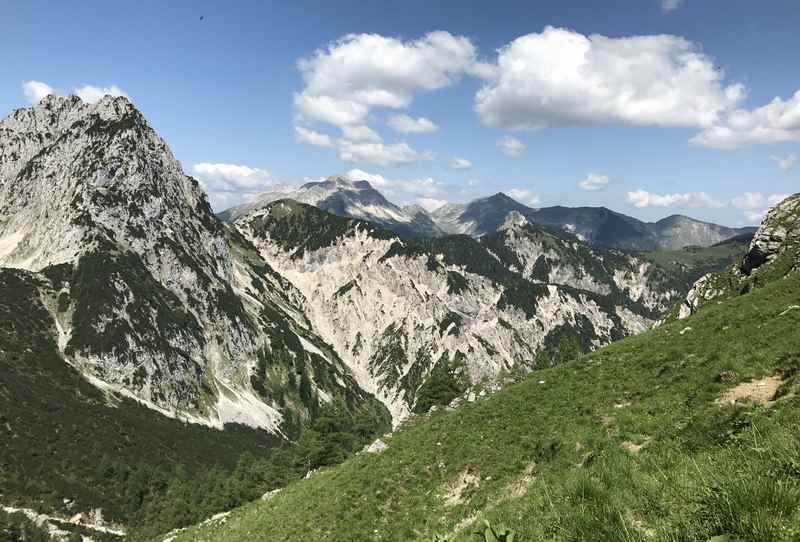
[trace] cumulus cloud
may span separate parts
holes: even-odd
[[[376,34],[349,34],[297,62],[305,83],[304,90],[295,96],[295,104],[300,114],[308,120],[326,122],[338,125],[360,123],[371,107],[405,108],[410,104],[416,91],[440,89],[451,84],[461,75],[470,71],[477,59],[476,49],[468,38],[442,31],[432,32],[417,40],[405,41]]]
[[[442,199],[428,198],[418,198],[417,203],[424,208],[427,212],[432,212],[440,208],[448,203],[447,201]]]
[[[538,206],[541,202],[539,195],[527,189],[519,189],[515,188],[509,190],[508,193],[509,196],[518,201],[532,207]]]
[[[544,31],[519,37],[499,51],[496,74],[476,95],[475,109],[484,123],[491,126],[514,130],[610,122],[638,125],[688,126],[708,126],[717,121],[721,113],[736,105],[745,97],[743,85],[722,86],[724,73],[715,67],[711,58],[701,52],[696,45],[678,36],[662,35],[611,38],[596,34],[588,36],[565,29],[546,27]]]
[[[296,94],[294,98],[295,108],[301,118],[341,126],[363,123],[369,109],[365,105],[349,100],[336,99],[329,96],[312,96],[304,94]]]
[[[609,177],[606,175],[602,175],[591,173],[586,176],[586,178],[578,183],[579,186],[585,190],[591,190],[589,191],[600,190],[606,188],[609,183]]]
[[[795,154],[791,154],[784,157],[775,156],[771,156],[771,159],[775,161],[780,168],[785,171],[791,170],[800,160],[800,155]]]
[[[745,218],[749,223],[753,224],[757,224],[761,222],[769,209],[763,209],[759,211],[748,210],[744,211]]]
[[[219,163],[198,163],[193,166],[192,170],[207,193],[212,206],[216,210],[221,210],[249,199],[258,193],[268,189],[273,180],[269,171],[242,165]]]
[[[496,142],[496,146],[506,155],[515,158],[520,156],[527,149],[527,145],[521,141],[511,136],[505,136]]]
[[[360,169],[351,169],[343,175],[352,181],[366,180],[375,188],[383,193],[391,200],[404,204],[409,203],[418,203],[427,209],[436,202],[444,202],[447,191],[443,185],[431,177],[416,179],[389,179],[379,174],[373,174]]]
[[[681,193],[667,194],[657,194],[649,192],[645,190],[637,190],[626,193],[626,202],[638,208],[655,207],[663,207],[684,206],[696,208],[718,208],[726,205],[722,202],[716,200],[704,192]]]
[[[776,97],[770,103],[752,110],[736,109],[728,113],[716,123],[694,137],[691,142],[697,145],[724,150],[731,150],[750,145],[776,143],[790,141],[800,141],[800,89],[790,99],[786,100]]]
[[[56,94],[53,88],[47,84],[39,81],[34,81],[32,80],[23,82],[22,89],[26,100],[33,104],[37,104],[44,97],[51,94]]]
[[[299,60],[298,66],[304,81],[304,88],[293,96],[298,124],[325,123],[340,127],[343,136],[336,144],[343,160],[377,164],[402,163],[426,158],[428,154],[415,152],[402,142],[384,144],[376,132],[368,127],[371,108],[404,109],[410,105],[416,92],[437,90],[450,85],[467,73],[485,74],[490,69],[477,61],[477,51],[469,39],[442,31],[428,33],[420,39],[407,41],[375,34],[350,34],[319,49],[311,56]],[[432,133],[439,127],[428,118],[413,118],[405,114],[391,116],[387,123],[394,130],[405,133]],[[306,137],[300,142],[311,142]]]
[[[73,93],[79,97],[85,102],[90,103],[94,103],[100,100],[105,96],[108,95],[116,97],[123,97],[128,98],[128,95],[121,89],[115,85],[104,87],[100,87],[89,85],[84,86],[73,89]]]
[[[472,167],[472,162],[464,158],[458,157],[454,157],[450,162],[450,167],[454,169],[462,169],[460,170],[469,169]]]
[[[350,141],[360,141],[381,142],[382,140],[379,134],[367,126],[365,125],[347,125],[349,126],[342,126],[343,138]]]
[[[315,146],[336,149],[341,160],[348,162],[381,165],[395,165],[433,159],[433,154],[418,152],[404,142],[389,144],[383,143],[379,135],[367,126],[357,125],[343,127],[344,138],[333,138],[326,134],[320,133],[302,126],[295,126],[295,140],[299,143],[309,144]]]
[[[379,142],[354,142],[341,138],[338,142],[339,155],[342,160],[355,163],[366,163],[384,166],[400,164],[432,159],[434,157],[429,153],[419,153],[405,143],[386,144]]]
[[[396,131],[403,133],[430,133],[438,131],[439,127],[432,121],[426,118],[422,117],[416,119],[404,114],[398,114],[400,115],[395,115],[388,119],[387,124]]]
[[[732,199],[732,205],[740,209],[753,209],[763,207],[765,203],[765,198],[763,194],[756,192],[746,192],[742,195]]]
[[[665,13],[677,10],[680,6],[684,0],[661,0],[661,5],[662,9]]]
[[[304,143],[321,147],[334,147],[334,142],[330,136],[299,126],[295,126],[295,140],[300,143]]]

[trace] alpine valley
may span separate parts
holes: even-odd
[[[540,370],[555,378],[562,363],[575,372],[586,354],[598,366],[609,343],[645,332],[666,318],[669,322],[699,311],[712,299],[736,301],[759,265],[787,276],[797,263],[784,247],[795,230],[796,201],[769,216],[770,232],[741,229],[732,229],[676,215],[651,224],[602,208],[530,208],[503,194],[428,212],[393,204],[367,182],[338,176],[264,194],[215,216],[198,182],[185,174],[167,146],[127,98],[107,96],[93,104],[52,94],[31,108],[13,111],[0,126],[0,520],[59,539],[80,536],[109,539],[152,536],[195,523],[299,479],[314,469],[339,464],[384,433],[423,423],[429,411],[470,402]],[[708,273],[722,272],[745,257],[738,271],[696,281]],[[429,536],[440,525],[429,518],[419,533]],[[355,539],[325,536],[315,533],[313,540]]]

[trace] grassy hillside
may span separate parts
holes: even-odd
[[[379,455],[363,453],[339,465],[292,485],[268,501],[252,502],[222,519],[181,532],[176,541],[311,540],[315,541],[370,540],[433,540],[438,533],[450,540],[476,540],[474,532],[483,519],[514,529],[518,540],[702,540],[798,540],[800,533],[800,398],[795,395],[800,378],[800,276],[795,274],[720,304],[711,303],[694,316],[610,345],[570,363],[536,372],[527,380],[453,411],[439,411],[417,418],[387,440],[389,448]]]

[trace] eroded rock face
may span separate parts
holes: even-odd
[[[780,255],[788,250],[795,251],[800,244],[800,194],[796,194],[787,198],[776,205],[768,212],[756,233],[751,243],[749,251],[741,265],[741,271],[746,275],[751,275],[760,267],[775,260]]]
[[[761,285],[766,281],[778,279],[789,273],[800,270],[800,194],[796,194],[785,199],[776,205],[768,212],[757,231],[744,258],[740,264],[734,266],[727,272],[709,274],[699,279],[693,286],[680,306],[677,315],[678,319],[686,318],[695,312],[708,301],[745,292],[751,288]]]
[[[266,265],[250,245],[227,228],[212,214],[205,195],[195,180],[185,174],[164,141],[157,136],[137,109],[125,98],[106,97],[92,105],[77,98],[48,96],[32,108],[17,110],[0,123],[0,266],[34,271],[40,275],[41,294],[52,311],[62,355],[96,384],[127,394],[163,412],[220,427],[227,422],[237,422],[277,432],[288,409],[302,418],[316,401],[342,394],[357,402],[366,398],[338,357],[312,331],[299,306],[302,295]],[[285,376],[291,371],[304,376],[292,384]]]
[[[246,216],[234,224],[257,248],[264,259],[299,290],[305,298],[304,310],[316,331],[332,346],[352,370],[361,386],[381,399],[399,422],[414,406],[418,390],[437,364],[459,364],[472,383],[494,379],[511,370],[527,371],[554,362],[574,345],[573,355],[648,328],[668,308],[675,293],[651,278],[648,264],[618,252],[589,250],[572,235],[534,231],[521,217],[511,213],[502,231],[479,241],[464,236],[424,240],[403,239],[364,222],[332,216],[310,206],[283,199]]]

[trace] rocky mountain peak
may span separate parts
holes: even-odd
[[[317,187],[329,190],[342,190],[359,191],[374,190],[371,184],[365,180],[354,180],[338,175],[337,175],[327,177],[324,181],[316,181],[303,184],[299,189],[311,189]]]
[[[90,105],[73,96],[63,97],[49,96],[33,107],[17,110],[0,123],[0,264],[34,270],[73,260],[102,239],[114,242],[125,239],[125,245],[151,249],[172,232],[181,239],[179,244],[189,243],[187,223],[206,223],[211,230],[218,230],[203,193],[194,180],[185,175],[164,141],[150,128],[142,115],[127,98],[107,96]],[[218,259],[222,254],[212,245],[199,245],[191,253]]]
[[[98,120],[107,122],[118,121],[133,115],[137,120],[143,121],[144,119],[132,103],[125,97],[106,96],[94,103],[86,103],[77,96],[56,96],[51,94],[45,97],[37,104],[32,107],[19,109],[14,111],[0,123],[2,128],[16,132],[25,133],[33,132],[47,134],[59,134],[72,126],[77,122],[86,120],[93,116]]]
[[[47,97],[34,107],[14,112],[0,127],[0,266],[28,270],[52,311],[60,355],[97,385],[131,397],[163,412],[221,428],[226,423],[239,423],[278,432],[285,411],[302,418],[317,410],[320,397],[344,396],[357,403],[367,398],[351,380],[336,354],[326,349],[307,324],[296,304],[297,292],[265,264],[242,237],[227,229],[212,213],[206,197],[196,181],[184,173],[168,147],[127,99],[108,97],[89,105],[74,97]],[[289,364],[279,369],[300,377],[292,383],[271,382],[267,389],[268,362]]]

